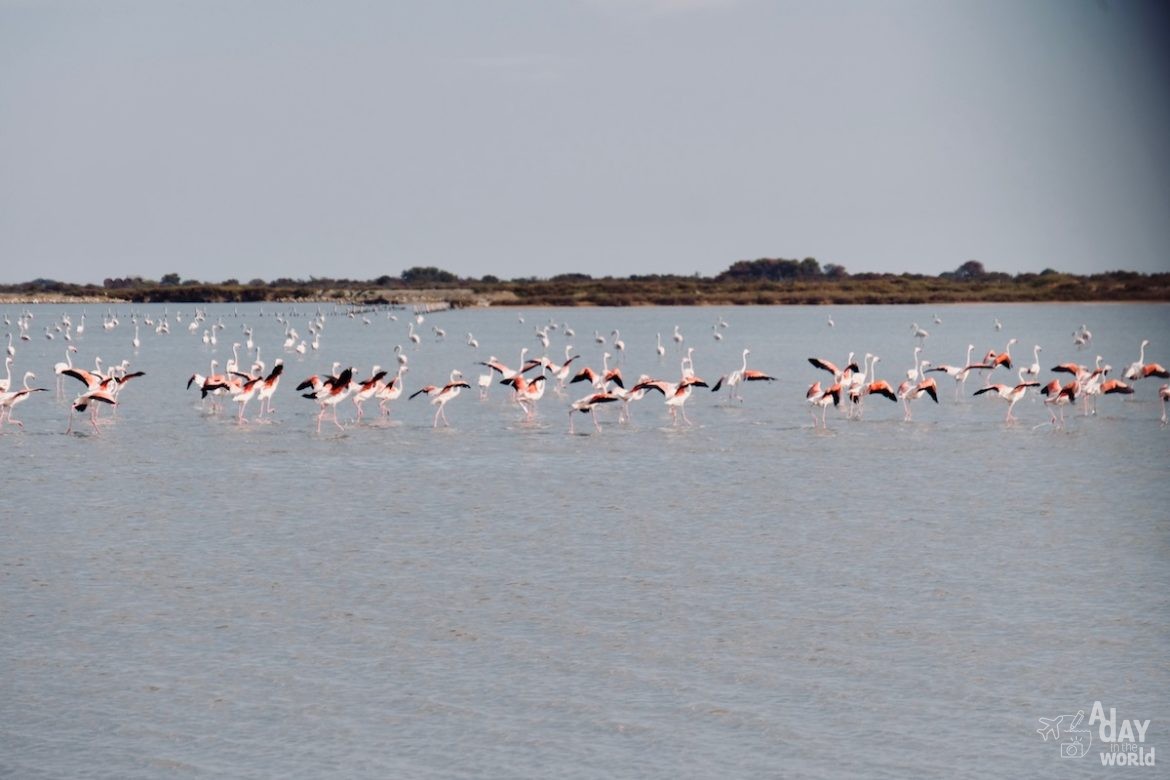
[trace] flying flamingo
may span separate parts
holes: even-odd
[[[431,397],[431,403],[437,407],[432,427],[437,427],[438,422],[441,418],[446,426],[450,426],[444,411],[445,404],[458,395],[463,388],[470,388],[469,384],[462,380],[462,373],[458,370],[453,370],[450,375],[450,381],[442,388],[432,385],[424,386],[408,397],[412,399],[421,394],[425,394]]]
[[[271,416],[273,410],[271,406],[271,400],[278,386],[284,368],[282,359],[276,359],[272,370],[265,379],[258,393],[260,408],[257,419],[262,419],[266,412]]]

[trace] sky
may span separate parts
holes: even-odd
[[[974,258],[996,272],[1170,271],[1170,4],[1155,0],[360,0],[0,0],[0,284],[47,278],[81,283],[128,275],[156,279],[169,272],[205,281],[322,277],[368,279],[430,265],[467,277],[718,273],[740,259],[811,257],[855,271],[940,274]]]

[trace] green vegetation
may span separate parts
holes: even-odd
[[[983,302],[1170,301],[1170,273],[1146,274],[1119,270],[1080,277],[1048,269],[1038,273],[1010,274],[987,271],[979,261],[969,260],[954,271],[937,275],[850,273],[835,263],[822,267],[816,259],[763,259],[736,262],[715,277],[664,275],[595,278],[581,273],[564,273],[548,279],[530,278],[503,280],[489,274],[478,279],[462,277],[434,267],[411,267],[397,276],[385,275],[369,280],[319,278],[208,282],[182,278],[170,272],[157,281],[134,277],[105,279],[101,285],[80,285],[44,279],[0,287],[0,296],[11,299],[106,299],[145,302],[359,301],[365,303],[410,303],[425,300],[448,300],[454,305],[586,306],[834,304],[897,304]]]

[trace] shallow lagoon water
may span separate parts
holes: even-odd
[[[811,354],[842,362],[849,351],[879,353],[878,375],[895,383],[912,364],[912,321],[929,330],[923,357],[950,364],[1017,338],[1011,354],[1028,364],[1038,342],[1044,367],[1101,356],[1120,373],[1148,337],[1147,359],[1170,363],[1170,307],[1157,305],[462,310],[428,315],[416,350],[406,338],[408,312],[328,316],[319,352],[282,353],[280,312],[306,337],[312,307],[207,307],[225,326],[214,349],[186,331],[189,304],[161,337],[146,329],[134,355],[130,311],[160,318],[163,306],[121,307],[117,330],[101,329],[102,307],[90,307],[76,363],[128,359],[148,376],[127,385],[114,424],[65,436],[68,406],[45,392],[17,410],[27,428],[0,436],[7,467],[0,551],[0,775],[16,777],[736,777],[1103,776],[1097,752],[1071,760],[1037,733],[1038,718],[1087,711],[1098,700],[1124,718],[1150,719],[1147,745],[1168,745],[1170,429],[1158,425],[1157,380],[1142,380],[1133,398],[1100,398],[1097,416],[1070,414],[1062,432],[1031,399],[1017,406],[1018,425],[1004,426],[1001,402],[953,395],[944,376],[939,405],[919,402],[907,424],[898,405],[872,397],[860,422],[830,411],[828,431],[813,430],[803,390],[824,375],[806,363]],[[712,384],[751,348],[750,364],[779,378],[744,388],[742,405],[700,389],[686,407],[695,425],[673,427],[656,397],[635,404],[630,426],[605,408],[600,434],[579,414],[576,436],[567,435],[567,401],[546,393],[535,423],[524,423],[499,385],[485,402],[468,390],[446,408],[452,427],[434,431],[424,399],[397,401],[384,419],[315,433],[313,404],[292,391],[296,381],[333,363],[392,366],[394,344],[407,348],[407,392],[460,368],[472,383],[491,353],[511,366],[549,320],[572,326],[583,364],[601,364],[593,333],[621,329],[625,373],[677,377],[679,352],[669,336],[678,323],[700,374]],[[247,322],[266,362],[282,354],[287,364],[273,423],[244,426],[204,414],[186,378],[229,355]],[[39,306],[28,342],[17,342],[16,378],[31,369],[48,388],[65,342],[43,338],[43,326],[83,308]],[[1083,323],[1095,334],[1091,351],[1076,351],[1070,334]],[[559,359],[566,339],[558,327],[548,354]],[[668,357],[658,362],[654,334],[667,341]]]

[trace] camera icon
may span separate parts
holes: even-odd
[[[1089,745],[1083,742],[1080,737],[1074,737],[1068,742],[1064,742],[1060,744],[1060,753],[1061,757],[1070,758],[1079,758],[1083,757],[1088,753]]]

